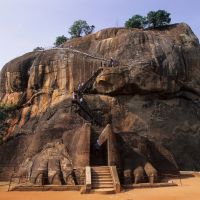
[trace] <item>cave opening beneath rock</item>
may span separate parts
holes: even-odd
[[[90,166],[107,166],[108,164],[108,141],[106,141],[100,146],[98,146],[97,142],[99,135],[94,133],[91,134],[90,151]]]

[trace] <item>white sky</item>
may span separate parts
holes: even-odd
[[[146,15],[149,11],[154,10],[163,9],[171,13],[172,23],[185,22],[190,25],[196,35],[200,38],[200,13],[199,15],[200,4],[200,0],[122,0],[0,0],[0,69],[7,62],[14,58],[32,50],[37,46],[41,46],[45,47],[52,46],[55,41],[55,38],[60,35],[67,35],[68,30],[69,28],[75,20],[82,19],[87,21],[89,25],[95,24],[96,28],[96,31],[107,27],[122,26],[127,19],[136,14]]]

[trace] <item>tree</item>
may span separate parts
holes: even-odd
[[[168,24],[172,21],[171,20],[170,16],[171,14],[164,10],[160,10],[156,11],[150,11],[147,15],[147,20],[150,27],[153,26],[154,28],[163,26]]]
[[[85,20],[78,20],[74,22],[72,26],[71,26],[69,30],[69,34],[70,34],[72,38],[80,37],[84,34],[88,35],[89,34],[93,32],[95,27],[94,25],[90,26],[88,24]]]
[[[134,15],[134,16],[130,18],[130,19],[125,22],[125,27],[128,28],[145,28],[145,27],[147,23],[146,17],[144,17],[140,15]]]
[[[45,49],[42,47],[35,47],[37,48],[33,49],[33,51],[41,51]]]
[[[94,31],[95,27],[93,24],[92,26],[88,26],[84,28],[84,32],[86,35],[90,34]]]
[[[68,38],[63,35],[62,36],[58,36],[56,39],[56,40],[54,44],[56,47],[62,44],[68,40]]]

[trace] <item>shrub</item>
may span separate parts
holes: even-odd
[[[147,19],[149,26],[149,27],[153,27],[154,28],[163,26],[169,24],[171,22],[170,13],[166,12],[168,11],[163,10],[159,10],[157,11],[150,11],[147,15]]]
[[[145,28],[145,27],[147,23],[146,17],[144,17],[140,15],[134,15],[134,16],[130,18],[130,19],[125,22],[125,27],[128,28]]]
[[[58,36],[56,39],[56,40],[54,44],[55,46],[59,46],[68,40],[68,38],[63,35],[62,36]]]

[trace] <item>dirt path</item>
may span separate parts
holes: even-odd
[[[3,192],[0,187],[0,200],[80,200],[78,199],[85,200],[106,200],[110,199],[119,200],[186,200],[190,199],[195,200],[200,200],[200,177],[191,177],[182,179],[182,187],[179,180],[172,180],[180,185],[177,187],[153,188],[143,189],[139,189],[124,191],[122,193],[114,195],[110,195],[92,194],[82,195],[78,192],[22,192],[5,192],[6,188],[5,186]]]

